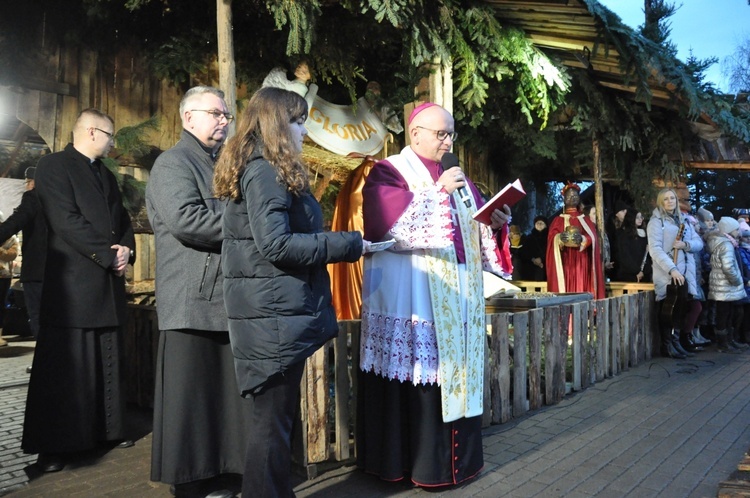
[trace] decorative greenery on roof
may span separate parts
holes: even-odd
[[[291,70],[301,59],[309,62],[322,97],[343,104],[365,94],[366,81],[379,81],[383,96],[395,110],[414,99],[413,90],[427,65],[438,59],[452,61],[455,96],[454,109],[461,144],[488,150],[491,166],[510,176],[561,179],[590,172],[592,140],[599,141],[606,174],[617,177],[634,192],[656,175],[675,178],[684,172],[679,157],[692,136],[684,121],[701,117],[712,121],[737,139],[750,142],[749,114],[700,79],[703,61],[677,61],[668,43],[658,43],[623,24],[617,16],[594,0],[581,0],[602,26],[598,51],[613,47],[621,54],[622,71],[638,89],[636,97],[599,85],[585,70],[568,69],[534,46],[520,29],[507,26],[494,13],[489,3],[471,0],[236,0],[232,4],[238,78],[252,92],[273,67],[282,65]],[[52,40],[93,45],[103,53],[115,53],[126,45],[150,58],[153,71],[185,88],[202,80],[216,51],[216,0],[167,1],[163,0],[30,0],[17,5],[0,18],[0,84],[14,84],[19,70],[34,71],[34,55],[29,48],[37,45],[40,22],[44,23],[47,46]],[[653,84],[671,89],[676,107],[670,110],[651,106]]]
[[[672,92],[682,115],[687,119],[694,120],[703,115],[716,123],[724,132],[746,142],[750,142],[750,118],[746,110],[733,105],[711,85],[703,82],[701,72],[717,61],[713,59],[706,61],[689,60],[687,64],[677,59],[674,46],[665,39],[652,40],[622,23],[619,17],[595,0],[582,0],[587,6],[592,15],[601,20],[603,41],[610,43],[615,47],[620,55],[621,68],[625,74],[630,76],[638,88],[636,96],[650,109],[652,94],[651,87],[654,83],[667,88]],[[644,26],[644,32],[649,33],[648,26]],[[660,36],[652,31],[652,36]],[[668,8],[666,15],[671,13]]]
[[[516,28],[507,28],[502,26],[489,6],[475,2],[450,0],[437,1],[409,0],[343,0],[339,5],[350,13],[373,16],[370,22],[391,24],[392,30],[380,32],[391,40],[387,43],[400,42],[404,48],[399,62],[403,66],[419,66],[432,63],[436,60],[453,61],[455,96],[460,104],[459,116],[469,116],[471,126],[479,126],[484,118],[482,108],[488,99],[490,85],[503,84],[515,89],[516,102],[531,124],[536,117],[544,127],[567,87],[566,76]],[[286,0],[267,1],[266,5],[273,15],[278,29],[288,26],[287,55],[291,56],[310,53],[321,39],[324,31],[340,25],[330,23],[329,11],[320,9],[320,1],[298,2]],[[347,73],[337,68],[335,76],[350,89],[354,82]],[[387,41],[373,39],[367,41],[374,47]],[[327,67],[330,62],[320,61],[319,69]]]

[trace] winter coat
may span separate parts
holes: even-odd
[[[670,216],[663,216],[661,209],[655,208],[647,226],[647,235],[650,255],[652,260],[653,281],[657,301],[662,300],[666,297],[667,284],[671,283],[670,271],[675,268],[684,275],[688,284],[688,293],[693,296],[699,295],[697,289],[696,270],[694,260],[694,255],[700,252],[703,247],[703,241],[682,214],[679,215],[680,221],[684,226],[682,240],[689,244],[688,250],[677,250],[677,263],[674,263],[672,247],[680,228]]]
[[[323,217],[321,207],[310,192],[296,196],[277,180],[277,170],[256,152],[249,160],[240,182],[242,197],[228,203],[223,220],[222,266],[224,277],[224,297],[239,389],[243,396],[256,391],[272,376],[307,358],[339,331],[336,316],[333,308],[327,264],[342,261],[353,262],[361,258],[363,242],[360,232],[323,232]]]
[[[98,160],[93,163],[70,144],[62,151],[44,156],[39,160],[35,176],[35,188],[48,228],[47,248],[41,300],[40,317],[42,327],[71,328],[103,328],[124,325],[126,317],[125,277],[114,273],[111,267],[117,252],[110,247],[115,244],[129,247],[135,255],[135,238],[129,215],[123,205],[121,193],[114,175]]]
[[[708,299],[718,301],[738,301],[746,297],[741,272],[735,254],[735,249],[731,241],[723,234],[717,231],[709,233],[706,242],[711,252],[711,272],[709,278],[709,290]]]
[[[637,282],[637,274],[641,272],[641,268],[643,268],[643,277],[640,282],[650,282],[652,277],[651,261],[647,254],[647,249],[648,242],[645,236],[634,236],[621,228],[616,231],[615,240],[615,245],[618,256],[614,268],[616,281],[629,282]]]
[[[697,281],[697,293],[694,299],[704,302],[706,301],[707,280],[709,272],[704,270],[703,254],[708,251],[704,241],[704,246],[699,254],[694,255],[695,269]]]
[[[750,246],[747,246],[740,244],[736,251],[737,259],[742,277],[743,283],[747,297],[741,300],[744,303],[750,303]]]
[[[173,330],[188,329],[218,332],[226,332],[227,324],[223,301],[220,259],[223,204],[212,193],[214,160],[211,153],[191,134],[183,129],[179,143],[156,158],[146,189],[146,204],[149,220],[154,231],[156,255],[155,285],[159,330]]]
[[[531,232],[523,239],[523,249],[522,253],[523,263],[528,269],[529,274],[528,279],[534,281],[546,281],[546,268],[540,268],[532,263],[532,259],[539,258],[545,265],[548,230],[545,226],[545,229],[541,231],[532,228]]]

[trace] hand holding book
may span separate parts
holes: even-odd
[[[485,204],[472,215],[474,219],[486,225],[491,225],[492,221],[491,217],[495,209],[503,210],[503,206],[511,207],[526,195],[519,179],[513,182],[508,184]]]

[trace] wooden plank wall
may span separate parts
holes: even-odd
[[[652,346],[658,335],[653,309],[654,292],[644,292],[591,302],[549,307],[514,313],[487,314],[488,327],[486,357],[484,413],[482,418],[485,426],[504,423],[544,406],[559,403],[569,390],[582,389],[615,375],[623,363],[621,345],[625,336],[632,347],[627,368],[635,367],[651,359]],[[310,479],[318,474],[318,465],[354,461],[356,450],[357,377],[359,361],[359,320],[339,321],[340,334],[308,359],[301,385],[301,421],[302,437],[295,440],[294,460],[305,467]],[[125,337],[128,401],[147,407],[153,407],[154,368],[159,334],[156,312],[154,306],[130,305]],[[633,307],[637,311],[625,326],[619,319],[622,307]]]
[[[502,424],[543,406],[557,404],[571,391],[583,390],[624,370],[635,367],[651,359],[653,339],[658,334],[653,314],[654,292],[639,292],[595,301],[561,305],[513,313],[487,314],[488,334],[485,362],[485,408],[482,418],[485,427],[491,424]],[[358,355],[359,351],[359,320],[340,321],[340,335],[308,360],[303,384],[302,419],[304,448],[299,449],[295,460],[307,468],[308,477],[318,475],[318,465],[333,462],[350,462],[355,458]]]

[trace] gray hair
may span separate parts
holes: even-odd
[[[181,120],[184,115],[188,102],[199,96],[207,93],[212,94],[224,100],[224,93],[222,90],[209,86],[195,86],[188,90],[183,97],[180,103],[179,110]]]

